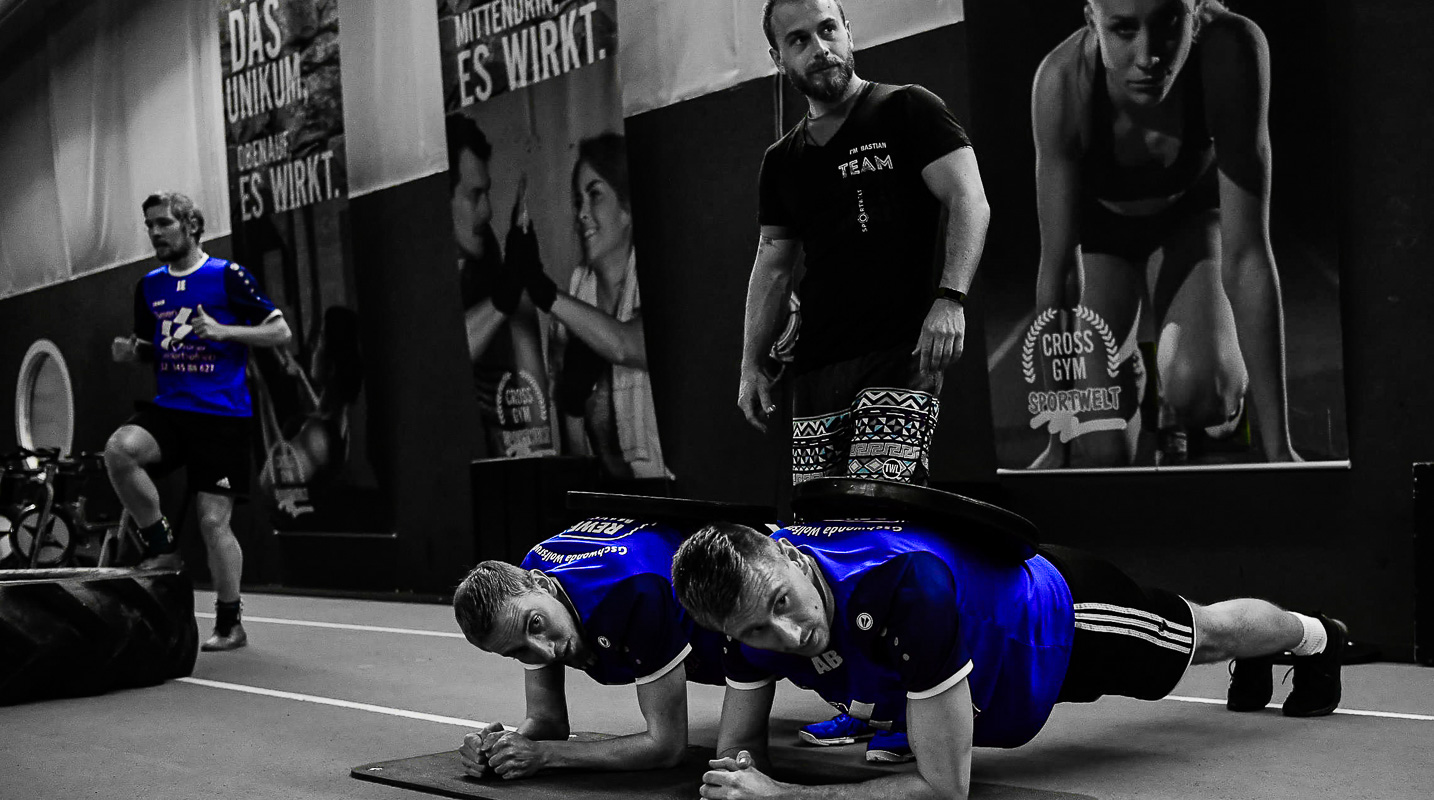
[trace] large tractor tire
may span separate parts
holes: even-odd
[[[0,570],[0,705],[48,698],[98,694],[116,689],[153,685],[192,673],[197,654],[198,632],[194,614],[193,585],[187,576],[173,571],[90,568],[82,569]]]

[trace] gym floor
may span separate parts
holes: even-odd
[[[244,598],[249,647],[230,653],[201,653],[192,678],[101,696],[0,707],[0,800],[81,797],[116,798],[372,798],[416,800],[430,795],[352,779],[348,769],[359,764],[456,749],[465,731],[489,720],[518,724],[523,714],[522,669],[515,663],[477,651],[460,636],[447,606],[252,594]],[[976,750],[973,798],[1037,796],[1049,791],[1112,800],[1239,798],[1434,798],[1434,669],[1404,664],[1371,664],[1346,668],[1343,708],[1331,718],[1287,719],[1276,710],[1237,715],[1223,709],[1226,665],[1194,667],[1172,697],[1156,704],[1111,697],[1090,705],[1060,705],[1037,740],[1017,750]],[[623,733],[643,728],[632,687],[603,687],[570,670],[567,690],[573,729]],[[794,728],[833,713],[813,695],[784,684],[779,688],[772,726],[774,746],[796,747]],[[690,685],[689,704],[693,744],[714,745],[723,689]],[[201,637],[212,627],[212,593],[196,595]],[[863,747],[823,749],[818,758],[860,762]],[[1276,702],[1289,691],[1276,668]]]

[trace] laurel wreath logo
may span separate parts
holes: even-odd
[[[1022,351],[1022,372],[1027,383],[1033,384],[1036,379],[1033,356],[1036,342],[1042,330],[1057,314],[1057,309],[1051,307],[1039,315],[1028,330],[1023,342]]]
[[[1074,315],[1093,329],[1101,338],[1107,354],[1107,375],[1114,379],[1118,374],[1120,362],[1116,340],[1108,325],[1099,314],[1083,305],[1077,305],[1073,311]],[[1033,322],[1024,338],[1022,348],[1022,371],[1025,381],[1029,384],[1034,384],[1036,380],[1036,372],[1034,364],[1034,354],[1036,343],[1042,331],[1058,313],[1057,309],[1050,308],[1040,314]]]
[[[1120,361],[1114,336],[1106,322],[1095,312],[1082,305],[1076,307],[1075,312],[1077,317],[1088,324],[1101,336],[1107,352],[1107,372],[1109,377],[1115,378],[1118,372]]]

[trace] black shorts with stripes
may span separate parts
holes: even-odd
[[[1108,694],[1155,701],[1169,694],[1178,684],[1192,660],[1195,644],[1192,607],[1183,598],[1166,590],[1141,586],[1111,563],[1090,554],[1059,546],[1043,546],[1040,553],[1053,563],[1069,584],[1074,604],[1075,630],[1071,661],[1057,702],[1089,702]]]

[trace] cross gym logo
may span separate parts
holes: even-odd
[[[1027,396],[1031,429],[1046,427],[1051,434],[1059,434],[1062,442],[1096,431],[1125,429],[1126,421],[1119,416],[1121,386],[1115,384],[1120,372],[1121,358],[1114,334],[1100,315],[1086,306],[1080,305],[1072,309],[1070,330],[1046,330],[1061,312],[1052,307],[1036,317],[1023,339],[1021,366],[1026,383],[1036,385],[1038,374],[1043,375],[1049,389],[1029,392]],[[1082,420],[1077,414],[1097,415],[1101,418]]]

